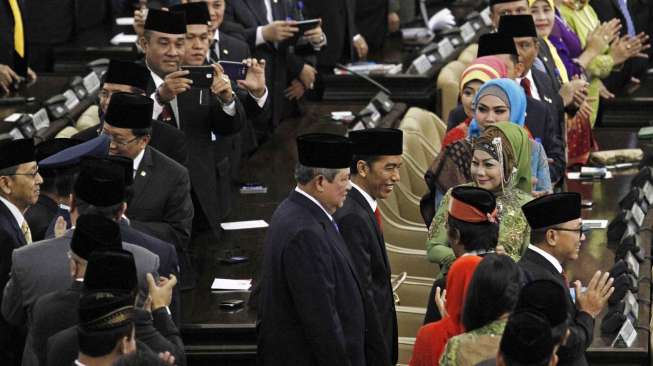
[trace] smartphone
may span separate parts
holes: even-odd
[[[320,19],[307,19],[309,20],[297,21],[294,26],[298,28],[298,32],[293,35],[293,37],[289,38],[290,43],[296,43],[299,39],[299,38],[303,36],[306,31],[316,28],[320,23]]]
[[[184,77],[193,80],[192,88],[199,88],[206,89],[210,88],[213,82],[214,75],[214,71],[212,66],[181,66],[182,70],[186,70],[190,73]]]
[[[237,299],[233,299],[231,300],[226,300],[222,301],[219,305],[222,309],[231,311],[236,310],[244,306],[244,300]]]
[[[228,75],[231,80],[241,80],[245,79],[248,69],[247,65],[239,62],[225,61],[219,61],[218,63],[221,65],[226,75]]]

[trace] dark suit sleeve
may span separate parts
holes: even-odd
[[[239,38],[244,39],[252,50],[256,47],[256,27],[251,27],[247,28],[239,21],[238,16],[237,6],[242,6],[245,4],[234,4],[230,1],[226,2],[223,24],[226,23],[231,25],[235,24],[239,27],[233,29],[241,32]]]
[[[12,267],[13,248],[12,239],[2,232],[0,232],[0,261],[1,280],[0,284],[3,290],[0,295],[0,299],[2,303],[2,317],[9,323],[15,325],[21,325],[25,323],[26,317],[25,311],[23,307],[23,301],[21,288],[17,276],[13,273],[14,269]]]
[[[283,251],[282,258],[283,266],[291,295],[302,327],[305,331],[311,353],[317,361],[316,365],[324,366],[341,365],[346,366],[350,364],[345,347],[345,339],[340,319],[335,309],[335,278],[333,266],[330,262],[331,255],[324,249],[327,245],[318,234],[308,231],[302,231],[295,236]]]
[[[558,355],[563,359],[571,360],[576,358],[585,352],[587,348],[591,345],[593,338],[594,320],[588,313],[577,310],[575,316],[569,328],[570,334],[565,343],[559,348]]]
[[[369,246],[375,243],[375,239],[370,236],[366,229],[366,224],[358,215],[352,214],[344,216],[338,220],[338,225],[342,236],[347,244],[353,260],[356,265],[361,284],[368,294],[369,298],[373,298],[372,287],[371,256]]]
[[[175,238],[168,241],[176,245],[185,244],[189,242],[194,211],[190,193],[190,181],[186,168],[182,173],[177,177],[175,187],[169,199],[166,203],[166,207],[163,216],[162,221],[130,221],[130,225],[137,230],[144,232],[158,238]]]
[[[290,81],[294,79],[298,79],[301,72],[303,68],[305,63],[303,59],[293,53],[289,53],[287,59],[287,64],[288,80]]]
[[[186,360],[184,350],[184,345],[178,329],[173,322],[171,317],[167,312],[165,308],[160,308],[152,311],[152,316],[154,327],[166,341],[170,343],[170,351],[175,357],[178,366],[186,366]]]
[[[556,122],[553,118],[550,112],[550,109],[545,107],[546,112],[545,119],[546,132],[542,142],[544,148],[548,158],[553,160],[549,165],[550,178],[552,183],[558,182],[564,174],[565,168],[566,167],[565,154],[563,143],[559,138],[560,132],[556,126]]]
[[[216,95],[213,99],[214,101],[212,104],[209,119],[210,117],[210,125],[213,132],[217,135],[230,135],[239,132],[243,127],[245,119],[245,113],[244,108],[238,97],[234,98],[236,112],[234,116],[231,116],[225,113],[221,104]]]

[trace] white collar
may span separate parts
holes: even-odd
[[[133,174],[135,175],[137,170],[138,170],[144,155],[145,149],[144,149],[134,158],[133,163]]]
[[[295,191],[303,195],[313,202],[319,207],[320,207],[332,222],[334,221],[333,218],[315,198],[301,189],[297,186],[296,185],[295,190]]]
[[[155,84],[155,87],[158,88],[162,83],[163,85],[164,80],[153,71],[152,70],[146,63],[146,67],[147,67],[151,74],[151,76]]]
[[[86,366],[86,365],[82,363],[78,360],[76,359],[74,362],[76,366]]]
[[[545,251],[534,245],[530,244],[529,243],[528,249],[532,250],[542,256],[554,266],[559,273],[562,273],[563,271],[562,265],[560,263],[555,257]]]
[[[21,212],[15,205],[5,198],[0,196],[0,200],[9,210],[14,217],[19,227],[22,227],[23,223],[26,220]]]
[[[219,42],[219,29],[216,29],[215,33],[214,31],[214,35],[213,39]]]
[[[377,203],[375,199],[370,196],[367,192],[357,185],[352,181],[350,181],[351,185],[361,193],[371,208],[373,212],[375,212],[377,207]]]

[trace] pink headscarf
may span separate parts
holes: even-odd
[[[508,69],[503,60],[497,56],[484,56],[474,60],[471,65],[464,70],[461,76],[460,86],[459,87],[461,92],[467,83],[473,80],[478,80],[484,83],[492,79],[507,78],[508,74]]]

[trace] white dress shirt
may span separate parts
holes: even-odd
[[[558,260],[550,254],[534,245],[530,244],[529,243],[528,249],[532,250],[539,254],[549,261],[556,269],[559,273],[563,273],[563,270],[562,266]]]
[[[352,181],[350,181],[351,184],[353,188],[357,189],[363,196],[371,208],[373,212],[376,211],[377,205],[377,203],[375,199]]]
[[[144,149],[134,158],[133,163],[133,177],[135,178],[137,171],[138,170],[140,165],[143,158],[145,149]]]

